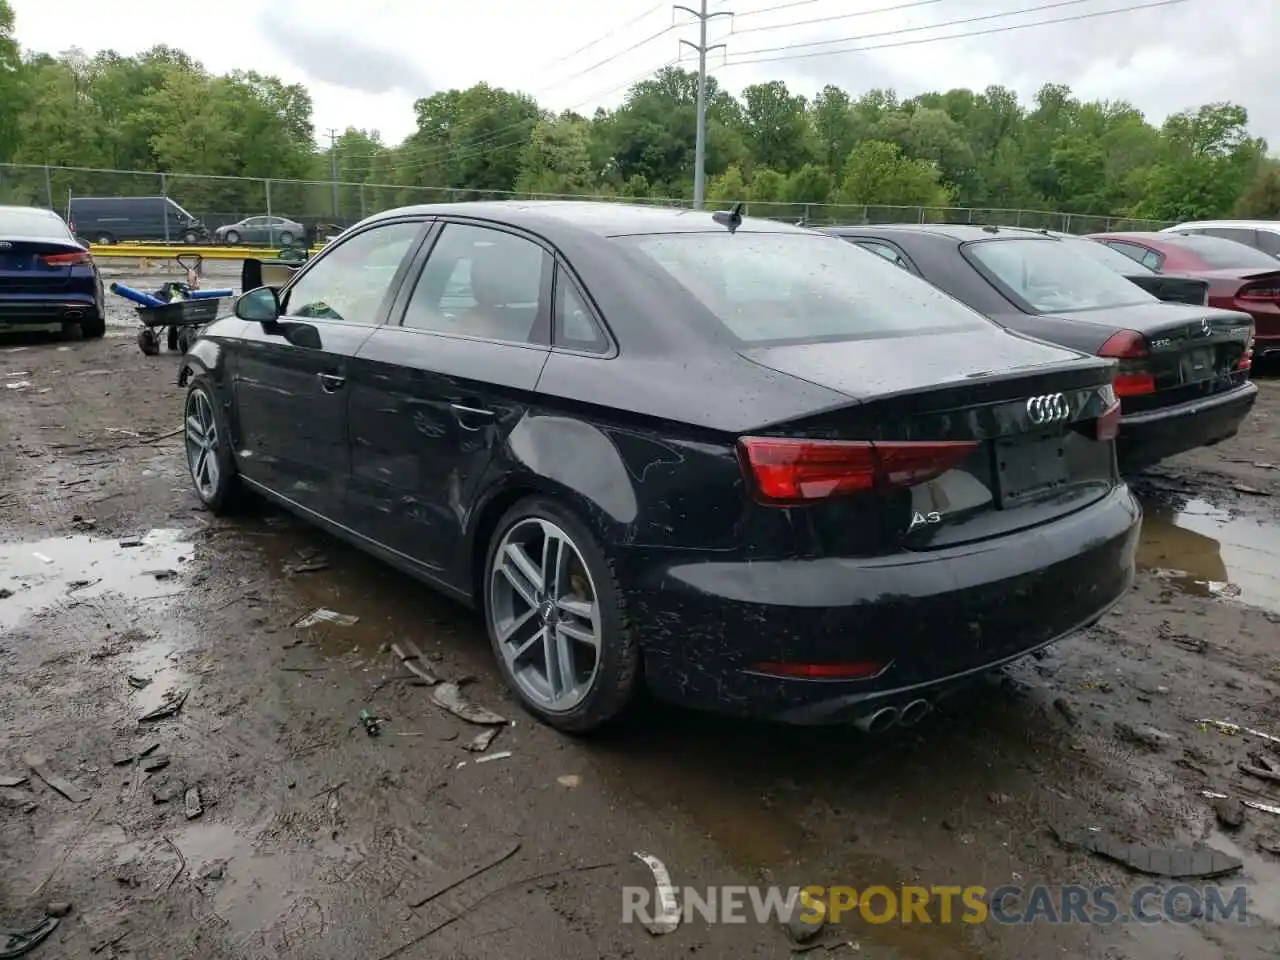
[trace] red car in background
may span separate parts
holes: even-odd
[[[1089,235],[1091,239],[1099,241],[1162,274],[1195,278],[1209,282],[1209,306],[1247,313],[1254,319],[1254,356],[1261,359],[1270,355],[1280,356],[1280,261],[1268,254],[1238,242],[1218,237],[1147,232],[1121,232]]]

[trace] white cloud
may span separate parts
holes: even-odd
[[[314,97],[316,126],[377,128],[393,143],[414,130],[412,101],[435,91],[483,82],[533,93],[546,107],[582,109],[617,105],[630,81],[690,52],[678,39],[697,40],[696,25],[682,26],[611,60],[615,54],[672,24],[671,8],[644,0],[545,0],[536,4],[505,0],[471,0],[458,4],[430,4],[412,0],[278,0],[262,3],[243,0],[211,15],[206,6],[161,11],[154,0],[76,0],[74,16],[65,3],[13,0],[19,39],[25,47],[54,53],[75,45],[91,53],[109,47],[130,54],[162,42],[181,47],[212,70],[255,69],[308,85]],[[1045,82],[1066,83],[1082,97],[1130,100],[1157,122],[1171,112],[1210,101],[1233,100],[1249,108],[1253,131],[1280,145],[1280,59],[1273,50],[1280,33],[1280,4],[1273,0],[1191,0],[1160,8],[949,41],[885,47],[891,44],[1117,9],[1152,0],[1087,0],[1034,12],[1053,0],[935,0],[902,10],[903,0],[811,0],[780,11],[752,14],[780,0],[716,0],[711,7],[736,10],[738,18],[713,21],[711,35],[728,43],[728,60],[753,58],[749,51],[833,38],[860,37],[850,47],[882,47],[828,56],[724,67],[722,51],[712,55],[713,71],[734,92],[751,83],[780,78],[807,95],[832,82],[855,94],[873,86],[892,86],[905,96],[928,90],[1005,84],[1027,99]],[[1015,11],[1023,15],[902,33],[896,31]],[[566,60],[563,56],[611,32],[614,36]],[[852,17],[843,15],[894,6],[901,9]],[[812,46],[759,57],[821,50]],[[798,24],[821,16],[835,18],[819,24]],[[620,26],[648,10],[648,15],[618,31]]]

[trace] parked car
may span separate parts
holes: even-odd
[[[1202,306],[1208,306],[1208,281],[1185,277],[1162,276],[1155,271],[1100,242],[1075,235],[1050,231],[1040,231],[1045,235],[1059,239],[1070,249],[1094,260],[1125,277],[1160,300]]]
[[[1244,312],[1252,316],[1255,326],[1254,356],[1261,358],[1280,355],[1280,263],[1265,253],[1235,241],[1211,236],[1196,236],[1165,233],[1121,232],[1090,235],[1095,239],[1165,275],[1196,277],[1209,281],[1209,301],[1212,306]]]
[[[384,212],[344,232],[278,291],[261,287],[238,298],[234,316],[208,326],[183,360],[187,460],[198,497],[217,513],[231,508],[238,491],[256,491],[482,612],[503,677],[529,712],[562,730],[589,731],[619,715],[645,681],[659,696],[706,708],[804,723],[855,721],[870,730],[920,720],[940,693],[1097,620],[1131,585],[1140,508],[1116,471],[1113,439],[1119,416],[1109,362],[1011,333],[880,259],[822,234],[765,220],[602,203],[499,202],[427,205]]]
[[[1233,437],[1256,400],[1257,386],[1250,381],[1252,324],[1238,312],[1161,301],[1066,242],[1030,229],[927,225],[832,227],[832,233],[886,256],[1009,329],[1118,362],[1115,388],[1123,409],[1118,448],[1122,471],[1140,470],[1175,454]]]
[[[202,221],[167,196],[145,197],[71,197],[68,212],[71,227],[76,236],[86,238],[89,242],[104,245],[125,241],[198,243],[208,239],[208,232]]]
[[[105,334],[104,289],[98,269],[90,253],[76,240],[68,226],[55,212],[46,209],[18,206],[0,206],[0,329],[23,324],[57,323],[77,325],[85,338],[98,338]]]
[[[1200,221],[1188,222],[1165,228],[1159,232],[1189,235],[1200,235],[1217,237],[1238,242],[1262,251],[1280,259],[1280,221],[1256,220],[1222,220],[1220,221]]]
[[[241,243],[275,245],[290,245],[306,237],[306,229],[302,224],[280,217],[257,216],[246,218],[238,222],[218,227],[213,233],[216,242],[234,245]]]

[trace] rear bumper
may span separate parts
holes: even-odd
[[[935,695],[1095,622],[1126,594],[1133,581],[1141,508],[1123,484],[1095,504],[1044,526],[993,540],[943,550],[867,560],[833,558],[780,561],[693,562],[680,558],[634,570],[628,605],[645,646],[648,683],[658,696],[702,709],[807,724],[850,722],[882,706]],[[846,663],[856,661],[886,664],[876,676],[865,679],[784,679],[751,670],[760,661],[799,663]]]
[[[1118,459],[1122,471],[1129,472],[1147,467],[1172,456],[1234,437],[1241,423],[1255,403],[1258,391],[1256,384],[1248,382],[1229,392],[1161,409],[1128,415],[1122,419],[1117,447]]]
[[[27,324],[56,323],[66,321],[76,322],[78,313],[80,318],[95,316],[100,312],[100,304],[92,292],[78,292],[63,290],[55,293],[45,294],[6,294],[0,291],[0,328]]]

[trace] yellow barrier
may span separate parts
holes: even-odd
[[[183,254],[198,254],[205,260],[277,259],[280,251],[276,249],[255,248],[236,246],[201,246],[138,244],[117,244],[107,245],[91,244],[89,248],[94,257],[148,259],[172,259]],[[311,248],[310,253],[314,255],[324,248],[321,244]]]

